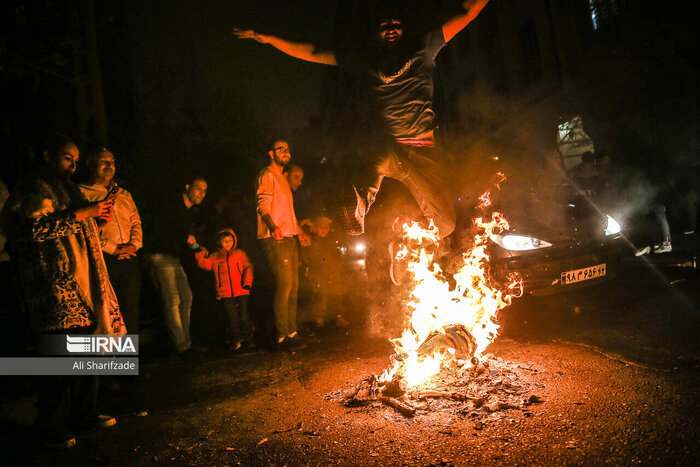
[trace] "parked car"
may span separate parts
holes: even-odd
[[[622,234],[622,226],[611,216],[598,210],[593,199],[565,183],[557,188],[557,196],[542,197],[535,189],[525,196],[520,196],[517,202],[506,202],[495,205],[495,209],[503,213],[510,225],[510,229],[490,238],[491,242],[489,247],[491,276],[498,282],[505,282],[515,273],[522,279],[524,293],[538,296],[558,293],[593,285],[613,278],[618,272],[621,257],[628,249]]]

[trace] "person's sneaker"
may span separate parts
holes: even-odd
[[[77,430],[93,430],[110,427],[116,425],[116,418],[109,415],[102,414],[98,414],[94,419],[84,420],[79,421],[75,423],[75,426],[71,426]]]
[[[355,205],[343,205],[340,210],[340,219],[343,230],[349,235],[359,235],[364,233],[364,219],[366,211],[366,202],[360,195],[355,187],[353,185],[353,189],[356,200]]]
[[[682,233],[685,235],[691,235],[695,233],[695,230],[693,229],[689,229],[685,231]]]
[[[52,439],[47,439],[42,442],[44,448],[50,451],[58,451],[67,450],[73,448],[77,445],[77,439],[73,435],[69,435],[60,438]]]
[[[393,241],[389,243],[388,249],[390,258],[390,267],[389,271],[390,277],[393,283],[398,286],[403,282],[407,273],[407,262],[405,258],[397,259],[396,254],[404,247],[399,241]]]
[[[656,246],[655,245],[653,252],[656,254],[667,253],[672,251],[672,247],[670,242],[665,242],[661,244]]]
[[[96,427],[99,428],[103,428],[110,427],[116,425],[116,419],[115,417],[103,414],[99,414],[101,415],[98,415],[94,422]]]
[[[650,246],[646,246],[646,247],[639,249],[635,252],[635,256],[641,256],[650,253],[651,249],[651,247]]]

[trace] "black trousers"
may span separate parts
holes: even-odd
[[[249,318],[248,305],[248,295],[242,295],[237,297],[232,297],[222,298],[223,303],[228,321],[227,336],[233,343],[248,342],[252,339],[253,329]]]
[[[97,407],[99,380],[97,375],[64,375],[60,376],[41,376],[41,386],[38,403],[38,415],[37,424],[45,438],[56,440],[66,439],[72,428],[82,422],[88,422],[95,419],[98,414]],[[73,328],[50,333],[51,334],[90,334],[94,333],[94,327],[87,327]]]
[[[110,281],[117,297],[122,315],[128,333],[135,334],[139,332],[139,301],[141,286],[141,274],[138,262],[138,258],[134,258],[119,260],[113,256],[108,254],[104,254],[105,262],[108,270]]]

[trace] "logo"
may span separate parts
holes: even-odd
[[[136,348],[130,336],[74,336],[66,335],[66,348],[69,353],[136,353]]]

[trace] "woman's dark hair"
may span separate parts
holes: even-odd
[[[74,144],[74,142],[71,138],[64,134],[60,133],[51,133],[45,137],[42,141],[42,151],[49,154],[53,154],[56,153],[63,147],[67,144]]]

